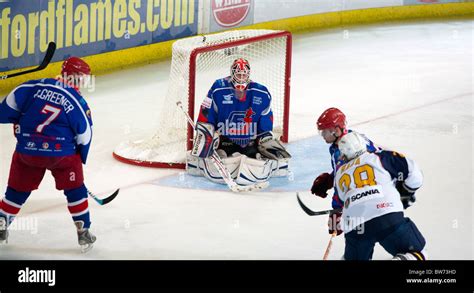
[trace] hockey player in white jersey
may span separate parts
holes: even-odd
[[[421,187],[423,178],[422,173],[414,161],[398,153],[391,151],[380,150],[373,153],[367,151],[366,140],[359,134],[355,132],[344,134],[338,143],[342,158],[345,163],[337,169],[335,176],[335,183],[339,198],[344,204],[342,215],[330,218],[330,229],[342,230],[345,234],[345,245],[344,260],[370,260],[377,242],[396,259],[419,260],[425,260],[425,240],[415,224],[408,218],[404,216],[403,210],[411,206],[415,201],[415,191]]]
[[[232,64],[229,76],[215,81],[208,93],[201,106],[195,130],[194,146],[188,154],[186,167],[188,172],[193,175],[204,176],[213,182],[224,183],[223,179],[209,158],[216,151],[223,163],[236,183],[240,185],[249,185],[265,182],[272,176],[287,176],[288,162],[291,157],[282,144],[273,137],[273,114],[271,106],[271,95],[266,87],[250,79],[250,65],[247,59],[238,58]]]

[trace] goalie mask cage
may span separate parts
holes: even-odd
[[[193,120],[203,100],[215,80],[229,76],[232,63],[235,59],[242,57],[249,61],[251,69],[250,79],[267,87],[272,97],[271,105],[274,117],[273,134],[284,142],[288,142],[289,102],[290,94],[291,54],[292,39],[290,32],[270,30],[238,30],[208,35],[202,35],[175,41],[172,48],[172,57],[167,97],[162,101],[163,105],[158,120],[158,129],[152,137],[143,140],[122,142],[114,151],[113,156],[120,161],[134,165],[163,168],[185,168],[186,151],[192,148],[193,140],[193,129],[187,122],[185,116],[177,106],[176,102],[181,101],[183,106]]]

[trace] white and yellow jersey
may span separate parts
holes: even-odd
[[[400,198],[400,194],[395,187],[395,181],[403,181],[410,189],[415,190],[421,187],[423,178],[421,171],[413,161],[396,152],[386,151],[379,151],[374,153],[367,152],[360,156],[341,166],[337,171],[335,177],[335,186],[339,198],[344,204],[341,225],[342,230],[346,233],[350,232],[358,226],[374,218],[390,213],[403,211],[403,205]]]

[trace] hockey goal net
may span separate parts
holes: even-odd
[[[209,35],[201,35],[176,41],[172,48],[172,57],[168,89],[167,95],[163,102],[167,104],[162,110],[158,118],[158,128],[155,134],[147,139],[122,142],[114,151],[114,157],[120,161],[131,164],[150,167],[173,168],[185,168],[186,151],[192,147],[193,130],[187,123],[186,119],[176,104],[180,100],[185,109],[194,120],[202,102],[212,84],[216,80],[230,75],[230,66],[235,59],[241,57],[245,58],[249,61],[251,68],[251,79],[266,86],[272,96],[272,108],[274,116],[274,135],[284,142],[288,142],[288,130],[291,60],[291,33],[286,31],[264,30],[238,30]]]

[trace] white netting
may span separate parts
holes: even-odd
[[[196,116],[200,106],[209,89],[215,80],[229,75],[232,62],[239,57],[244,57],[249,61],[251,68],[251,79],[266,86],[272,95],[272,108],[274,115],[274,132],[277,136],[281,135],[283,127],[283,115],[285,94],[286,46],[286,37],[271,38],[245,44],[240,46],[200,53],[197,57],[196,64],[196,81],[194,94],[189,92],[190,68],[190,55],[194,49],[224,43],[228,44],[239,40],[276,33],[279,31],[267,30],[238,30],[203,36],[198,36],[176,41],[173,45],[172,52],[172,60],[167,98],[162,101],[168,105],[163,107],[159,117],[158,130],[151,138],[139,141],[121,143],[114,151],[115,155],[129,160],[146,162],[181,163],[185,162],[185,155],[187,148],[187,135],[187,120],[175,104],[180,100],[187,111],[189,99],[194,99],[195,111]]]

